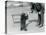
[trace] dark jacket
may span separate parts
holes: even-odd
[[[26,17],[24,12],[21,16],[21,20],[27,20],[28,18],[28,14]]]

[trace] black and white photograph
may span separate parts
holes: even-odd
[[[44,19],[45,7],[45,3],[43,3],[35,2],[37,3],[33,2],[29,2],[17,1],[5,1],[5,16],[6,20],[5,18],[6,22],[5,24],[7,24],[5,26],[7,34],[8,33],[31,33],[44,32],[45,31],[44,28]]]

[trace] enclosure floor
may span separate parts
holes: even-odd
[[[36,27],[37,23],[38,22],[33,22],[28,25],[27,27],[27,31],[23,31],[25,30],[21,31],[20,28],[21,27],[20,23],[16,23],[14,24],[11,18],[9,18],[9,21],[12,21],[8,23],[7,26],[7,32],[10,33],[20,33],[24,32],[22,33],[26,32],[24,33],[29,32],[35,32],[33,33],[38,32],[43,32],[44,30],[43,26],[42,28],[39,28],[37,25]],[[11,19],[11,20],[10,20],[10,19]]]

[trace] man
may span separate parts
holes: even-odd
[[[28,18],[28,14],[26,17],[25,13],[22,13],[21,16],[21,30],[23,30],[27,31],[26,26],[26,21]]]

